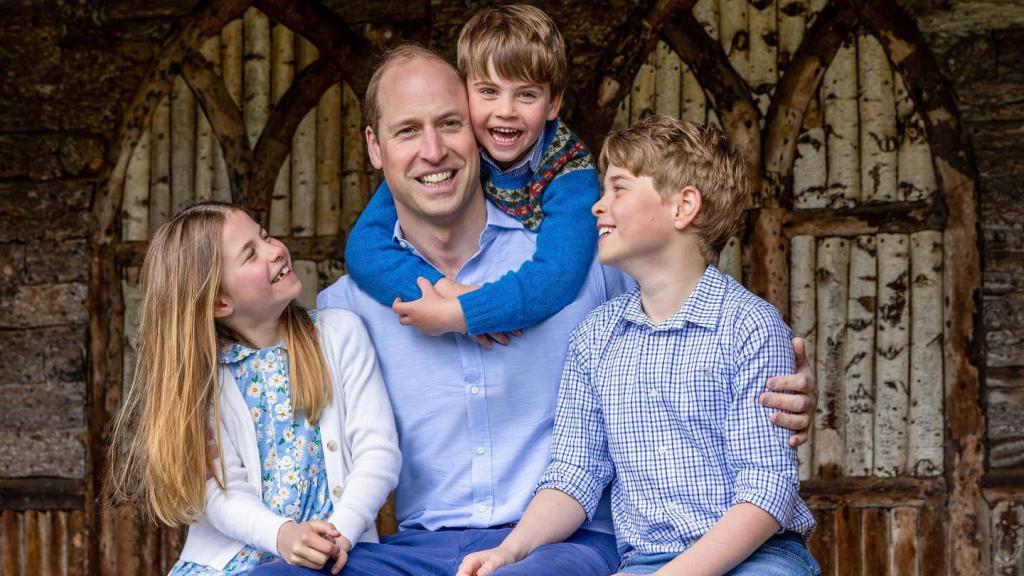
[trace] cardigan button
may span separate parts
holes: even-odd
[[[337,444],[335,441],[331,440],[326,443],[326,447],[328,450],[333,452],[337,450]]]
[[[337,485],[333,488],[332,492],[335,497],[341,497],[343,490],[342,486],[341,485]]]

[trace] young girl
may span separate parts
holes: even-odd
[[[319,569],[333,558],[332,573],[340,571],[354,542],[377,540],[374,522],[377,511],[397,482],[400,464],[394,420],[369,338],[358,317],[346,311],[331,308],[312,315],[295,304],[302,285],[292,269],[288,250],[237,207],[217,202],[200,202],[189,207],[158,229],[146,255],[142,278],[143,295],[137,367],[129,393],[114,428],[112,488],[115,502],[139,506],[168,526],[189,525],[188,538],[171,575],[237,575],[280,556],[292,564]]]

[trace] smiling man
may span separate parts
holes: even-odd
[[[466,334],[424,335],[414,327],[401,325],[397,316],[345,277],[319,294],[318,307],[340,307],[355,311],[365,322],[375,345],[396,418],[403,461],[394,507],[402,531],[378,544],[360,544],[352,550],[343,574],[347,576],[454,574],[464,555],[498,545],[519,520],[546,465],[559,382],[570,332],[597,306],[626,289],[628,278],[593,262],[578,297],[564,309],[505,345],[486,351]],[[399,220],[394,232],[395,243],[458,282],[473,285],[495,280],[532,257],[537,235],[484,199],[479,178],[479,160],[463,81],[448,63],[426,49],[405,45],[391,51],[373,75],[365,97],[366,139],[372,164],[382,170],[396,202]],[[541,548],[525,561],[502,569],[497,575],[606,575],[614,571],[618,560],[607,495],[594,518],[565,542]],[[798,430],[807,427],[813,398],[790,395],[791,409],[806,412],[788,423]],[[254,574],[309,574],[307,570],[277,563],[258,569]],[[813,390],[813,379],[808,371],[783,378],[791,388]]]

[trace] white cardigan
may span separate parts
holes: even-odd
[[[323,309],[318,312],[319,338],[333,382],[333,401],[325,408],[319,423],[333,508],[329,521],[350,541],[376,541],[375,516],[390,492],[397,484],[401,461],[392,411],[370,339],[360,319],[353,313],[339,309]],[[226,490],[221,490],[213,478],[206,481],[206,510],[190,528],[180,559],[221,569],[247,544],[277,555],[277,536],[280,526],[290,520],[272,513],[261,500],[261,468],[255,428],[248,408],[228,368],[221,365],[219,385],[221,450],[226,472]],[[214,464],[220,470],[220,460]]]

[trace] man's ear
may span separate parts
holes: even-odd
[[[674,227],[678,230],[683,230],[690,226],[699,213],[702,205],[702,196],[699,190],[693,186],[685,186],[678,191],[672,198],[674,211],[673,218]]]
[[[213,309],[215,318],[224,318],[230,316],[233,312],[233,306],[228,298],[226,298],[223,294],[217,296],[215,300]]]
[[[365,129],[365,138],[366,140],[368,153],[371,163],[376,170],[381,170],[383,165],[379,145],[375,134],[371,126],[367,126]]]

